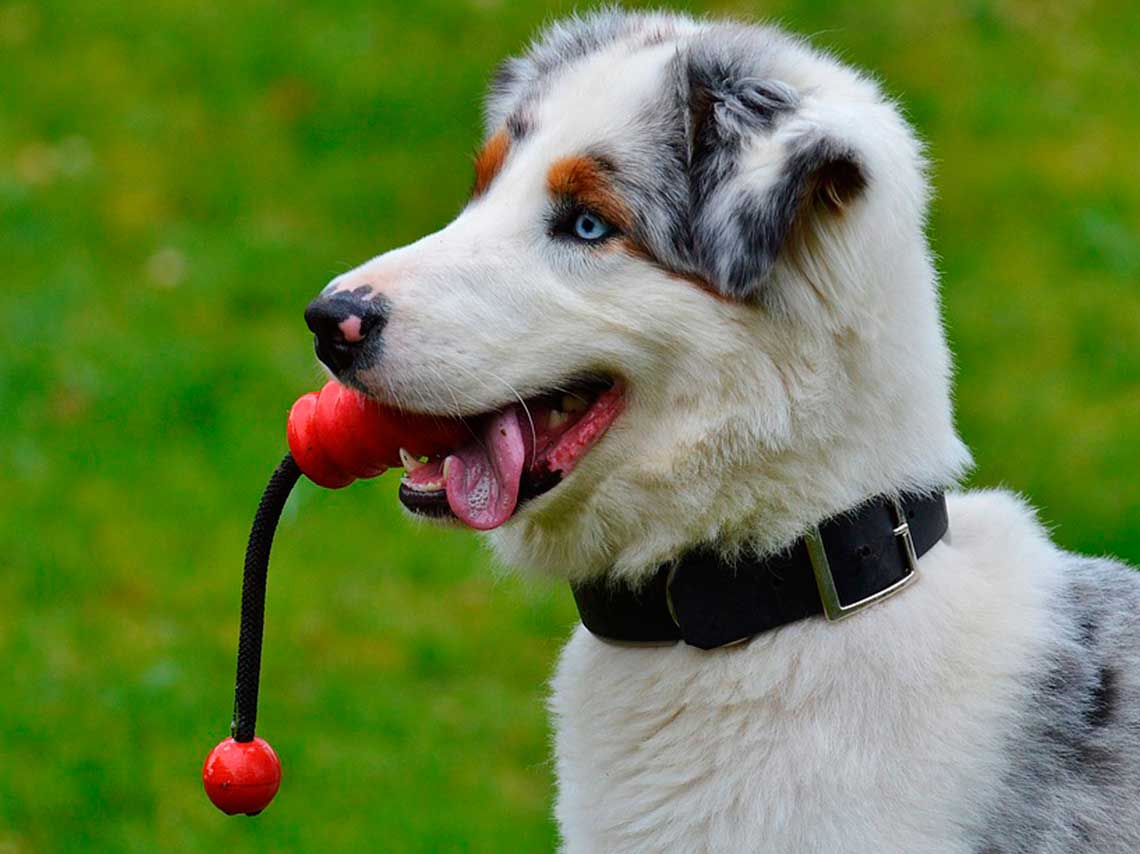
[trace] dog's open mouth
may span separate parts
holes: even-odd
[[[454,517],[473,528],[485,531],[498,527],[509,519],[520,503],[549,491],[574,469],[622,411],[624,400],[623,386],[612,380],[590,380],[569,384],[565,390],[547,393],[488,413],[464,419],[471,431],[470,440],[446,454],[424,461],[401,451],[405,468],[399,492],[401,502],[412,512],[433,517]]]

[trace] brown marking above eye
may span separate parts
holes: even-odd
[[[510,148],[510,137],[507,129],[499,129],[486,142],[475,158],[475,180],[472,192],[472,197],[478,197],[484,193],[502,168]]]
[[[563,157],[551,165],[547,175],[547,183],[550,193],[596,213],[621,232],[629,233],[632,223],[632,218],[629,208],[613,186],[610,176],[614,170],[613,165],[600,158],[582,155]]]

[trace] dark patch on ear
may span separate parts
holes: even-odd
[[[866,189],[867,180],[862,168],[852,155],[835,160],[825,164],[816,175],[815,197],[818,203],[833,214],[841,213],[846,206],[857,198]]]
[[[736,139],[739,143],[750,131],[770,129],[780,115],[794,110],[799,102],[799,96],[793,88],[779,81],[751,76],[736,62],[720,58],[691,57],[687,69],[690,112],[694,139],[703,131],[709,131],[722,140]]]
[[[773,240],[781,240],[791,228],[798,216],[808,212],[807,208],[826,209],[837,212],[854,200],[867,186],[866,176],[853,150],[838,144],[825,136],[797,141],[787,156],[780,178],[768,194],[770,218],[763,226],[771,231]]]
[[[686,240],[696,267],[715,285],[734,298],[754,297],[783,249],[801,228],[808,229],[819,216],[839,214],[866,190],[868,176],[854,151],[821,133],[809,133],[790,143],[779,178],[769,188],[753,188],[739,175],[740,158],[750,140],[773,132],[785,117],[794,113],[801,101],[798,93],[785,83],[760,77],[734,54],[703,53],[688,57],[684,69],[686,88],[690,222]]]
[[[1097,681],[1092,690],[1089,705],[1086,712],[1086,718],[1090,726],[1097,727],[1102,727],[1109,723],[1113,715],[1118,698],[1118,672],[1106,667],[1100,667],[1097,676]]]
[[[799,97],[791,88],[777,81],[739,77],[739,71],[726,62],[717,60],[702,62],[691,58],[688,67],[689,160],[691,195],[696,204],[707,198],[716,185],[730,174],[744,143],[753,133],[770,131],[780,115],[794,111]]]
[[[753,296],[797,228],[810,227],[812,219],[824,214],[839,214],[864,191],[867,185],[866,174],[853,151],[825,137],[799,141],[787,156],[780,177],[767,191],[751,192],[743,189],[731,215],[732,221],[721,226],[726,230],[705,251],[715,251],[719,255],[702,259],[719,271],[718,280],[733,295],[741,298]],[[724,236],[736,234],[735,245],[725,245]]]

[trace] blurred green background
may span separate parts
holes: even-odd
[[[472,535],[419,530],[401,517],[390,477],[333,494],[302,485],[288,509],[272,573],[261,728],[285,757],[286,787],[260,819],[224,818],[205,801],[198,779],[203,754],[228,728],[242,546],[261,487],[283,448],[283,419],[291,400],[320,381],[300,311],[331,276],[446,223],[464,200],[478,134],[480,92],[495,62],[570,3],[471,2],[106,2],[0,2],[0,674],[0,852],[213,850],[551,851],[555,841],[544,683],[574,615],[563,589],[534,589],[497,575]],[[943,268],[947,317],[959,364],[957,392],[961,430],[978,457],[975,484],[1008,484],[1036,501],[1064,546],[1140,561],[1140,156],[1140,79],[1134,45],[1140,22],[1135,3],[1064,0],[780,0],[698,5],[696,9],[775,19],[879,74],[930,143],[938,191],[930,231]]]

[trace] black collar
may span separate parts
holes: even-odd
[[[917,559],[942,539],[948,529],[948,514],[943,493],[932,495],[879,496],[847,513],[826,520],[784,552],[760,558],[743,557],[729,565],[709,549],[697,549],[677,561],[661,566],[648,583],[636,590],[609,582],[607,578],[571,585],[580,616],[587,629],[604,640],[628,643],[666,643],[680,640],[705,650],[727,645],[808,617],[823,614],[834,621],[892,594],[914,578]]]

